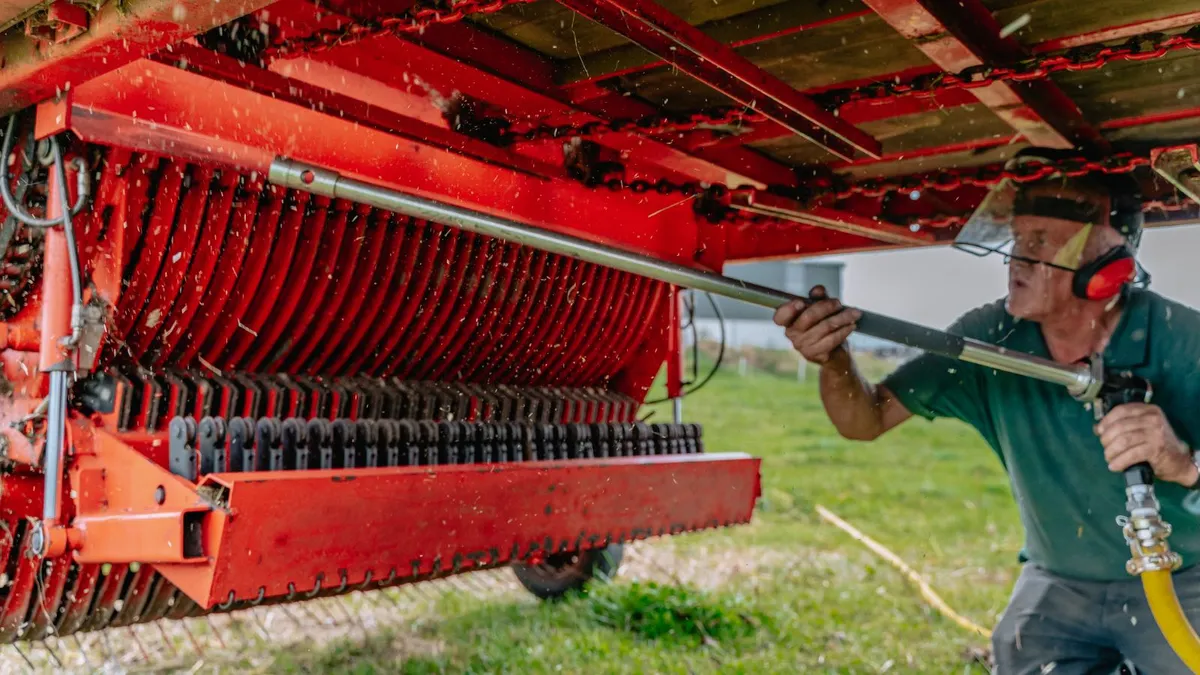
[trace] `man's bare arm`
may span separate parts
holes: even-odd
[[[911,417],[911,413],[884,387],[873,385],[862,376],[845,344],[846,339],[856,328],[856,321],[862,316],[858,310],[845,310],[838,300],[826,298],[823,286],[811,289],[810,301],[796,300],[777,308],[774,318],[776,324],[785,327],[785,334],[799,353],[808,361],[820,365],[820,392],[827,414],[841,435],[855,440],[872,440]]]
[[[912,415],[886,387],[874,385],[861,375],[850,352],[845,349],[838,349],[820,369],[819,387],[823,405],[832,423],[843,437],[855,440],[874,440],[889,430],[909,419]]]

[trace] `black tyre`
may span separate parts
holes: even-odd
[[[573,591],[581,589],[593,579],[604,581],[615,577],[623,557],[623,544],[612,544],[604,548],[578,552],[554,554],[538,565],[529,565],[522,563],[513,563],[512,567],[517,578],[525,588],[539,598],[547,600],[557,599]]]

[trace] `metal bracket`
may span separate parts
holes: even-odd
[[[1154,170],[1166,179],[1193,201],[1200,205],[1200,147],[1196,144],[1183,145],[1158,148],[1151,151],[1150,159]]]
[[[87,7],[67,0],[57,0],[46,8],[44,14],[40,12],[29,17],[25,23],[25,34],[39,42],[41,47],[66,43],[78,37],[88,30],[90,23],[90,14]]]

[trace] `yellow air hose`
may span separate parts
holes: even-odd
[[[1200,639],[1184,613],[1174,589],[1171,570],[1162,569],[1144,572],[1140,575],[1149,607],[1160,630],[1173,650],[1194,673],[1200,673]]]

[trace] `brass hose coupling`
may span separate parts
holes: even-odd
[[[1116,519],[1121,527],[1132,556],[1126,564],[1127,573],[1140,576],[1143,572],[1163,570],[1174,571],[1182,565],[1182,557],[1171,549],[1167,540],[1172,530],[1170,524],[1164,521],[1160,515],[1158,502],[1152,484],[1138,483],[1126,487],[1128,516],[1121,516]]]

